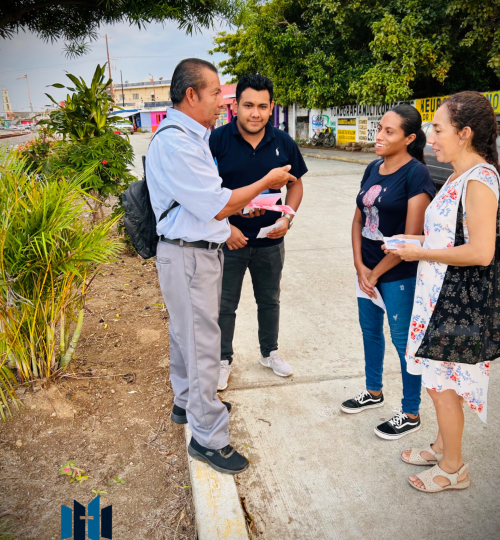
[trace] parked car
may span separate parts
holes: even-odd
[[[432,178],[438,190],[446,182],[448,178],[454,171],[450,163],[442,163],[438,161],[432,149],[431,144],[427,143],[424,152],[424,157]],[[422,125],[422,128],[428,140],[432,130],[432,123],[430,122]],[[500,155],[500,135],[497,139],[497,147]]]
[[[133,134],[134,132],[133,128],[133,124],[129,122],[120,123],[122,122],[118,123],[115,123],[111,125],[115,132],[118,131],[122,134],[128,133],[129,134]]]

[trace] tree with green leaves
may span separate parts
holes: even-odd
[[[235,20],[237,27],[235,33],[219,33],[214,51],[229,54],[229,59],[220,63],[224,73],[233,75],[235,80],[245,73],[258,72],[271,78],[275,85],[276,101],[284,106],[296,102],[310,108],[323,108],[355,102],[369,104],[390,103],[415,97],[442,95],[466,89],[483,90],[496,89],[500,83],[500,0],[441,0],[362,0],[271,0],[265,3],[250,0]]]
[[[145,28],[148,23],[174,21],[188,33],[211,26],[215,20],[225,19],[234,16],[235,8],[232,0],[57,0],[1,0],[0,5],[0,38],[11,38],[21,30],[31,32],[48,41],[63,40],[67,42],[66,51],[69,56],[81,55],[88,51],[88,43],[97,39],[100,26],[113,23],[126,22],[139,28]]]

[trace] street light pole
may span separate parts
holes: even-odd
[[[114,102],[115,98],[114,87],[113,87],[111,70],[111,66],[109,54],[108,37],[106,33],[105,37],[106,41],[107,56],[108,62],[108,66],[109,78],[111,79],[110,92],[111,97]]]
[[[155,89],[154,78],[152,74],[150,72],[151,77],[152,77],[151,81],[152,81],[153,88],[154,100],[154,104],[156,108],[156,98]]]
[[[27,83],[28,94],[29,98],[31,112],[33,112],[33,107],[31,99],[29,84],[28,78],[27,74],[23,75],[23,76],[16,78],[19,79],[25,78]]]
[[[121,81],[122,93],[122,106],[125,107],[124,95],[123,80],[122,74],[122,70],[120,70]]]

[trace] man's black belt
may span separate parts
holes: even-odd
[[[163,236],[160,237],[160,241],[175,245],[183,247],[188,247],[204,249],[213,249],[217,250],[222,249],[225,243],[219,243],[204,241],[187,242],[179,239],[169,239]]]

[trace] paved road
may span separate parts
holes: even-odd
[[[360,162],[368,164],[377,158],[376,153],[352,152],[333,149],[327,149],[323,147],[301,147],[301,153],[310,157],[318,157],[324,159],[337,160],[341,161],[345,160],[349,161]]]
[[[133,147],[134,151],[134,162],[132,168],[133,171],[138,174],[141,179],[143,174],[142,156],[146,155],[149,144],[153,134],[151,133],[137,133],[130,136],[130,141]]]
[[[15,137],[4,138],[6,139],[0,139],[0,147],[5,147],[8,149],[15,146],[26,143],[26,142],[34,137],[34,133],[29,132]],[[2,130],[0,134],[4,134],[13,133],[13,132]]]
[[[270,540],[355,540],[378,537],[406,540],[441,539],[448,540],[488,540],[499,539],[500,523],[500,457],[498,446],[500,431],[499,398],[500,361],[493,365],[489,398],[489,421],[487,427],[470,411],[466,410],[465,459],[470,462],[471,488],[463,492],[426,495],[413,490],[407,483],[406,477],[422,469],[404,464],[399,457],[400,452],[413,445],[424,446],[432,441],[437,429],[430,399],[425,393],[422,408],[423,428],[415,434],[395,442],[383,441],[373,434],[374,425],[393,416],[392,409],[400,405],[401,383],[399,363],[388,334],[385,370],[385,407],[353,416],[339,413],[339,402],[355,395],[364,385],[363,353],[354,292],[354,275],[350,244],[350,229],[355,195],[364,169],[362,165],[307,158],[310,173],[306,176],[304,201],[286,243],[286,261],[282,284],[282,304],[280,352],[293,364],[295,371],[291,379],[281,379],[259,364],[256,312],[250,281],[247,275],[237,318],[234,370],[230,386],[223,396],[235,406],[231,415],[232,440],[252,461],[251,469],[237,478],[239,491],[262,534],[255,537]]]

